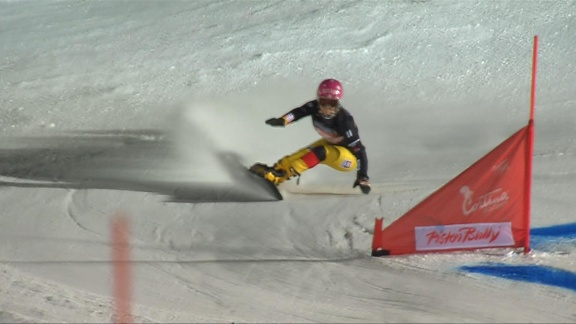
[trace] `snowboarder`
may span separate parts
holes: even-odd
[[[306,147],[282,158],[271,167],[262,163],[255,163],[250,170],[277,185],[295,176],[299,176],[303,172],[321,163],[339,171],[347,172],[357,170],[357,175],[353,187],[359,186],[363,194],[368,194],[371,189],[367,172],[368,162],[366,151],[360,139],[358,129],[351,114],[341,106],[339,101],[343,96],[343,88],[341,83],[334,79],[326,79],[321,82],[317,90],[317,99],[310,101],[299,107],[292,110],[278,118],[271,118],[265,121],[266,124],[277,127],[283,127],[307,116],[311,116],[314,129],[319,133],[322,138]]]

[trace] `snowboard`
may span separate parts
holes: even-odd
[[[234,152],[225,152],[218,152],[218,158],[224,169],[234,180],[236,186],[241,186],[235,191],[242,192],[248,192],[255,191],[253,195],[249,194],[250,197],[246,201],[276,201],[284,199],[278,188],[272,183],[261,176],[250,171],[250,167],[248,167],[243,163],[240,155]],[[255,200],[254,197],[255,194],[257,198]]]
[[[254,181],[256,183],[263,187],[269,192],[278,200],[283,200],[283,197],[279,190],[277,186],[260,175],[250,170],[250,168],[246,168],[247,172]]]

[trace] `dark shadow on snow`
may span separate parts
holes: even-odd
[[[185,176],[190,170],[195,168],[201,171],[202,165],[192,165],[179,154],[175,144],[166,134],[157,130],[137,130],[133,131],[108,130],[78,132],[46,136],[12,137],[0,145],[0,176],[6,177],[0,181],[0,186],[11,187],[93,189],[107,189],[149,192],[167,196],[167,200],[173,202],[240,202],[273,201],[277,200],[274,194],[260,184],[246,172],[237,155],[223,152],[209,153],[214,155],[218,165],[211,165],[212,169],[216,168],[221,172],[229,174],[231,180],[225,183],[205,181],[206,177]]]

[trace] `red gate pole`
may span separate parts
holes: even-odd
[[[528,127],[528,136],[526,154],[526,165],[525,176],[526,182],[525,191],[524,222],[526,230],[524,249],[524,253],[527,254],[530,250],[530,219],[532,176],[532,166],[534,146],[534,127],[536,80],[538,44],[538,35],[534,36],[533,53],[532,75],[530,109],[530,117]]]
[[[116,214],[112,221],[112,253],[113,275],[114,306],[113,323],[132,323],[131,304],[131,265],[129,239],[129,224],[126,216],[121,214]]]

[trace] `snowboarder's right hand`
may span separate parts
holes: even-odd
[[[361,178],[357,178],[353,185],[353,188],[359,186],[362,192],[362,193],[367,194],[370,192],[371,188],[369,183],[368,178],[363,177]]]
[[[283,118],[271,118],[267,120],[266,119],[265,123],[272,126],[279,127],[283,127],[285,126],[285,122]]]

